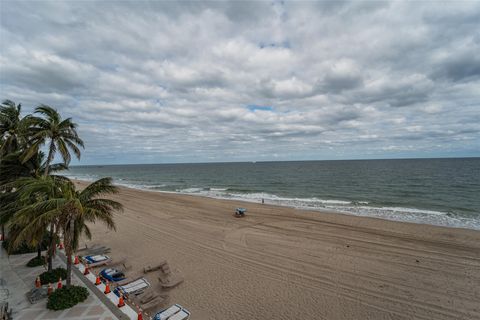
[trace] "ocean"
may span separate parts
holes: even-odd
[[[72,178],[84,180],[93,180],[105,177],[112,177],[117,184],[134,188],[194,195],[216,198],[242,200],[252,202],[261,202],[263,198],[265,203],[312,210],[333,210],[355,215],[452,227],[458,227],[480,230],[480,158],[452,158],[446,159],[353,160],[330,161],[251,162],[233,163],[113,165],[91,166],[73,166],[64,174]]]

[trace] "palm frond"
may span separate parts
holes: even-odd
[[[69,139],[65,139],[65,142],[68,146],[74,153],[78,160],[81,156],[81,152],[79,148]],[[76,143],[83,147],[83,141],[80,145],[80,143]]]
[[[53,122],[59,123],[60,121],[60,115],[57,110],[47,105],[41,104],[35,109],[34,113],[38,113],[41,114]]]
[[[109,176],[98,180],[94,182],[89,185],[82,191],[81,190],[80,196],[83,201],[87,201],[101,195],[112,194],[118,193],[118,188],[112,184],[112,180]]]
[[[61,156],[64,161],[64,162],[67,166],[70,162],[71,160],[71,157],[69,151],[65,142],[62,138],[60,138],[56,140],[56,143]]]

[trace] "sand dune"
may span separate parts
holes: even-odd
[[[197,320],[232,319],[480,319],[480,232],[395,222],[330,213],[311,212],[281,207],[144,191],[123,188],[115,198],[124,204],[126,211],[116,216],[117,232],[106,232],[102,225],[92,225],[93,242],[111,246],[113,258],[127,255],[138,274],[144,265],[167,259],[171,267],[183,275],[185,282],[169,291],[170,303],[179,303],[187,307]],[[238,219],[232,216],[235,206],[248,207],[247,217]],[[151,275],[150,280],[159,288]]]

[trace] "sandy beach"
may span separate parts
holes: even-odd
[[[127,256],[133,267],[130,276],[140,274],[143,266],[167,259],[171,267],[185,278],[184,283],[168,291],[169,298],[167,304],[180,303],[192,311],[192,320],[276,319],[480,319],[480,232],[476,231],[397,222],[332,213],[310,212],[291,208],[174,194],[136,190],[122,187],[121,192],[113,197],[125,206],[124,212],[116,215],[117,231],[106,231],[103,225],[91,225],[93,239],[89,244],[98,243],[112,248],[112,258]],[[234,207],[242,206],[249,209],[245,218],[233,217]],[[161,290],[155,278],[149,274],[149,279],[157,291]]]

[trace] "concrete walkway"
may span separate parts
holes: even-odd
[[[46,308],[46,299],[35,304],[30,304],[25,295],[30,290],[34,287],[35,278],[45,270],[43,266],[32,268],[26,267],[26,263],[32,258],[36,256],[36,253],[20,255],[14,255],[8,256],[4,249],[0,247],[0,301],[7,301],[13,310],[13,319],[31,320],[50,319],[93,320],[115,320],[119,319],[89,290],[89,297],[84,302],[80,303],[72,308],[61,311],[51,311]],[[78,285],[85,286],[73,272],[72,279],[73,284]],[[54,262],[54,267],[65,266],[63,262],[57,257]]]

